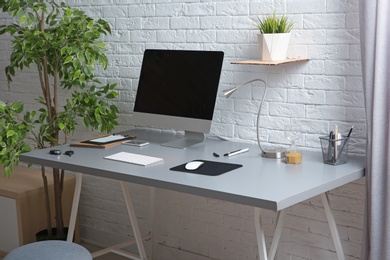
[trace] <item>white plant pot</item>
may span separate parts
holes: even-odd
[[[261,60],[268,61],[276,61],[285,60],[286,58],[290,37],[290,33],[280,33],[276,34],[258,34],[258,39],[260,47],[260,50]]]

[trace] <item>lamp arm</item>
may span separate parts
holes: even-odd
[[[259,133],[260,117],[262,108],[265,98],[267,91],[267,85],[265,81],[261,79],[253,79],[242,84],[237,87],[232,88],[224,91],[224,94],[227,98],[231,96],[235,91],[248,84],[259,81],[264,83],[265,87],[264,93],[262,97],[257,116],[256,129],[257,142],[260,149],[263,154],[264,154],[265,151],[262,149],[260,141]]]
[[[261,145],[259,133],[260,122],[260,118],[261,112],[265,98],[267,91],[267,85],[264,80],[258,79],[252,81],[260,81],[264,83],[265,84],[265,88],[264,93],[263,95],[260,103],[258,112],[257,116],[256,127],[256,132],[257,142],[259,147],[263,154],[265,152]]]

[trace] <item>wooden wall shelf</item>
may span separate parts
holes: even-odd
[[[250,65],[269,65],[274,66],[282,64],[297,62],[308,61],[310,60],[307,58],[288,58],[288,59],[280,61],[272,61],[254,60],[247,60],[231,62],[231,64]]]

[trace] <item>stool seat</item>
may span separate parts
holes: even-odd
[[[49,240],[45,241],[37,242],[24,245],[13,250],[5,256],[4,260],[63,260],[92,260],[92,255],[88,250],[81,246],[77,244],[71,242],[54,240]]]

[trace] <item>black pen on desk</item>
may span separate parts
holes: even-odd
[[[250,151],[249,150],[249,148],[243,148],[245,149],[241,149],[227,153],[224,154],[224,156],[228,156],[228,157],[236,155]]]

